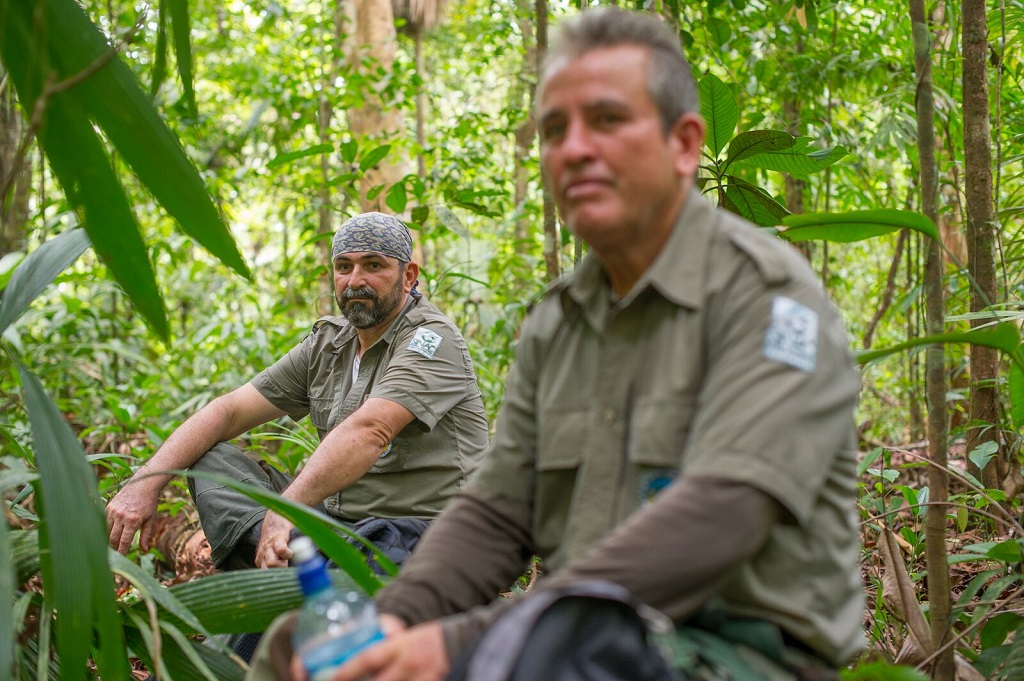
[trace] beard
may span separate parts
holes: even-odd
[[[382,296],[378,295],[374,290],[368,287],[353,289],[346,289],[337,296],[337,301],[341,309],[342,315],[354,326],[358,329],[371,328],[380,324],[385,321],[399,304],[403,293],[403,279],[400,277],[393,288]]]

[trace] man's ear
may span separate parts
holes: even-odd
[[[413,262],[408,262],[405,267],[404,274],[404,279],[403,283],[405,292],[407,293],[411,291],[417,280],[419,275],[419,267],[417,263]]]
[[[686,112],[678,118],[669,133],[673,143],[677,150],[675,165],[676,171],[682,177],[692,178],[696,175],[700,162],[705,132],[705,124],[701,116],[695,112]]]

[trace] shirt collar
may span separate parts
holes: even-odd
[[[661,252],[622,301],[622,305],[627,305],[646,289],[653,288],[670,301],[686,308],[699,309],[703,299],[703,286],[706,281],[707,252],[716,220],[715,209],[694,189],[690,194]],[[563,295],[563,307],[570,301],[580,308],[594,328],[600,328],[605,315],[612,305],[609,281],[594,254],[589,253],[569,278]]]

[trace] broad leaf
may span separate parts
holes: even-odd
[[[389,189],[385,200],[388,207],[396,214],[400,214],[404,212],[407,202],[407,195],[404,182],[398,182]]]
[[[302,532],[311,538],[318,548],[340,568],[346,571],[363,590],[372,595],[382,586],[381,581],[369,568],[362,553],[343,537],[349,537],[370,549],[378,563],[390,574],[395,574],[398,567],[371,543],[334,519],[311,508],[284,498],[272,491],[253,485],[240,482],[227,476],[193,470],[185,471],[162,471],[215,481],[243,494],[256,501],[289,520]]]
[[[391,149],[391,145],[385,144],[377,147],[366,153],[360,161],[359,166],[362,171],[370,170],[376,166],[387,156]]]
[[[760,153],[783,151],[793,147],[796,141],[794,136],[784,131],[768,130],[755,130],[741,133],[735,136],[729,143],[727,158],[723,168],[727,168],[730,164]]]
[[[239,570],[216,574],[171,587],[170,592],[185,608],[201,622],[204,628],[214,634],[264,631],[278,615],[301,605],[303,598],[295,567],[267,570]],[[358,589],[357,584],[339,570],[332,570],[334,582],[345,588]],[[167,617],[186,633],[198,633],[199,629],[194,629],[168,612]],[[132,610],[144,611],[143,604],[134,604]]]
[[[1016,325],[1009,323],[1001,323],[995,326],[980,328],[964,332],[960,332],[921,337],[904,342],[888,348],[867,351],[857,352],[857,363],[865,364],[910,348],[939,343],[964,343],[999,349],[1012,357],[1016,355],[1020,341],[1019,333]]]
[[[1011,419],[1015,430],[1019,431],[1024,425],[1024,370],[1020,363],[1015,362],[1010,365],[1009,380],[1009,391],[1011,407]]]
[[[913,229],[939,241],[938,230],[930,219],[922,214],[910,211],[884,209],[880,210],[856,211],[844,213],[810,213],[791,215],[783,219],[782,223],[787,228],[779,234],[790,242],[806,241],[815,239],[842,243],[859,241],[879,236],[903,229]]]
[[[828,167],[848,155],[847,150],[841,146],[818,150],[810,147],[811,138],[797,138],[791,147],[777,151],[763,151],[734,162],[736,168],[754,168],[788,173],[796,177],[805,178]]]
[[[156,40],[152,78],[150,89],[151,97],[155,99],[167,75],[167,24],[169,11],[168,6],[170,0],[160,0],[158,8]]]
[[[333,146],[325,143],[319,144],[303,149],[278,155],[267,164],[267,169],[273,169],[299,159],[331,152],[333,151]]]
[[[978,447],[972,450],[968,454],[968,459],[980,470],[984,470],[989,462],[998,452],[999,446],[996,442],[989,441],[983,443]]]
[[[107,563],[106,525],[95,479],[85,459],[83,450],[70,427],[33,374],[18,364],[40,479],[37,483],[40,501],[41,529],[44,584],[46,596],[54,605],[58,614],[56,625],[62,679],[85,679],[94,635],[98,635],[97,667],[102,678],[123,679],[130,675],[122,627],[115,603],[113,578]]]
[[[721,152],[732,138],[739,116],[739,112],[736,98],[728,86],[715,76],[709,74],[700,80],[698,87],[700,102],[701,114],[707,126],[706,143],[710,149],[714,158],[718,157]]]
[[[840,669],[840,681],[929,681],[929,677],[910,666],[902,665],[895,665],[881,660],[859,665],[852,669]]]
[[[72,91],[65,91],[46,100],[45,121],[39,131],[40,143],[69,201],[81,213],[83,225],[97,254],[102,258],[141,314],[161,337],[169,335],[166,314],[144,243],[123,189],[112,168],[105,149],[80,105],[80,98],[71,96]],[[4,31],[0,44],[3,59],[8,68],[20,98],[33,111],[44,89],[39,66],[48,63],[47,39],[31,33],[34,4],[69,0],[40,0],[24,3],[0,0],[0,26]],[[58,21],[45,14],[44,21]],[[82,12],[75,4],[74,12]]]
[[[25,258],[14,271],[0,301],[0,334],[13,323],[57,276],[71,265],[89,246],[89,241],[84,230],[75,228],[67,230],[42,244]]]
[[[784,217],[790,215],[789,211],[763,189],[733,176],[727,176],[728,186],[726,192],[728,203],[738,209],[739,214],[759,226],[770,227],[781,224]]]
[[[193,56],[190,39],[190,31],[191,25],[188,6],[188,0],[169,0],[169,5],[175,49],[177,68],[182,85],[183,95],[189,114],[194,118],[198,117],[198,112],[193,83]]]
[[[48,59],[59,80],[96,69],[87,78],[66,93],[75,99],[82,111],[95,121],[142,181],[183,230],[223,262],[244,276],[251,278],[248,268],[199,175],[178,141],[155,110],[127,65],[117,56],[105,61],[109,48],[106,39],[74,0],[35,0],[31,2],[0,0],[0,5],[24,6],[17,14],[30,15],[36,4],[42,7],[42,23],[49,36],[32,35],[33,45],[49,45]],[[29,52],[9,54],[6,47],[4,57],[9,68],[12,61],[24,61]],[[36,56],[36,74],[39,78],[38,64],[47,63]],[[65,153],[73,154],[74,143]],[[171,3],[170,9],[173,15],[176,9]]]

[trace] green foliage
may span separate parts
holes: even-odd
[[[782,224],[791,212],[754,180],[756,174],[765,171],[784,172],[794,177],[803,178],[823,170],[849,154],[843,147],[816,149],[812,147],[810,138],[797,138],[787,132],[776,130],[752,130],[733,135],[740,117],[739,105],[732,89],[711,73],[698,82],[702,116],[707,126],[704,157],[708,162],[700,166],[704,173],[698,180],[704,193],[716,193],[718,205],[742,216],[759,226],[768,227]]]

